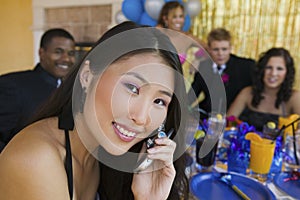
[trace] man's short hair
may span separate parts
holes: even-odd
[[[209,33],[207,37],[208,45],[209,45],[214,41],[221,41],[225,40],[230,42],[231,44],[231,36],[230,32],[223,28],[218,28],[214,29]]]
[[[73,37],[69,32],[64,29],[60,28],[54,28],[46,31],[42,36],[40,44],[40,48],[47,48],[48,44],[51,43],[53,38],[58,37],[63,37],[71,40],[75,42],[74,38]]]

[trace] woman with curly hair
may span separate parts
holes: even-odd
[[[300,92],[294,89],[293,86],[295,79],[295,71],[294,62],[288,50],[281,48],[272,48],[261,54],[255,68],[253,75],[253,85],[243,89],[236,98],[234,102],[230,107],[227,113],[228,116],[236,116],[241,120],[247,122],[251,125],[255,126],[257,130],[262,130],[263,125],[270,121],[278,123],[278,116],[287,116],[291,114],[300,114]]]

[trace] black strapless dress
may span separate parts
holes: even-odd
[[[249,125],[253,125],[256,129],[258,131],[262,131],[264,124],[265,124],[270,121],[275,122],[277,126],[278,124],[279,115],[268,113],[259,112],[255,111],[252,110],[247,107],[242,113],[239,117],[239,119],[243,121],[248,123]]]

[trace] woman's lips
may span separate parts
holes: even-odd
[[[120,139],[126,142],[130,142],[135,139],[135,138],[137,134],[136,132],[131,131],[127,129],[123,126],[120,125],[115,122],[112,123],[113,127],[113,128],[116,134],[118,135]]]
[[[279,81],[275,78],[267,78],[267,82],[270,84],[275,84]]]

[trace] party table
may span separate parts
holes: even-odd
[[[231,187],[219,180],[220,176],[226,174],[230,174],[232,183],[235,185],[251,199],[260,200],[293,200],[300,199],[300,180],[291,180],[286,182],[285,179],[289,177],[288,173],[283,172],[273,175],[272,178],[265,182],[261,182],[247,175],[242,174],[234,172],[227,172],[224,165],[219,166],[216,164],[210,172],[197,172],[196,170],[190,178],[190,182],[191,200],[201,199],[206,200],[213,200],[217,199],[220,200],[224,199],[237,200],[242,199]]]
[[[250,199],[260,200],[261,199],[266,200],[270,199],[271,200],[293,200],[300,199],[300,179],[293,179],[291,173],[285,172],[282,169],[282,163],[280,159],[281,153],[280,155],[278,150],[278,155],[274,160],[271,171],[266,181],[262,182],[250,176],[250,172],[248,165],[247,157],[249,153],[249,149],[247,149],[249,144],[245,143],[246,144],[235,144],[232,152],[236,154],[234,159],[236,170],[233,166],[228,172],[228,161],[229,163],[228,157],[223,155],[225,149],[222,149],[222,145],[219,145],[217,158],[212,168],[207,171],[201,171],[197,170],[193,151],[195,151],[195,147],[191,146],[191,148],[187,154],[190,161],[190,165],[187,171],[190,178],[190,182],[191,200],[200,199],[208,200],[213,199],[211,200],[219,199],[217,200],[228,199],[232,200],[237,199],[246,199],[248,198],[243,198],[234,191],[231,186],[221,181],[220,178],[225,175],[230,175],[232,184],[236,186],[240,190]],[[243,127],[248,132],[252,127]],[[223,136],[229,133],[225,131]],[[245,149],[236,148],[241,146]],[[243,134],[243,130],[238,131]],[[239,138],[243,138],[240,134]],[[229,146],[224,147],[229,149]],[[231,151],[226,150],[227,153]],[[276,159],[278,159],[279,163]]]

